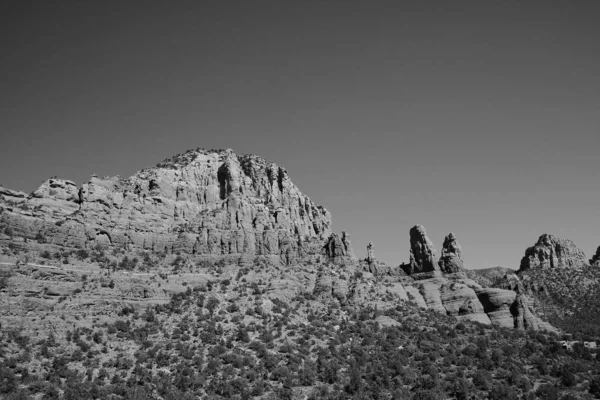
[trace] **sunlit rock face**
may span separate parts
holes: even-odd
[[[462,250],[455,235],[451,233],[445,237],[439,262],[436,258],[436,252],[422,225],[416,225],[410,231],[411,247],[410,262],[400,265],[409,277],[403,281],[408,297],[421,307],[454,316],[458,319],[466,319],[505,327],[555,331],[553,327],[535,315],[533,300],[523,291],[523,285],[516,274],[508,274],[501,282],[503,287],[485,287],[469,278],[463,266]]]
[[[237,155],[231,150],[203,150],[197,149],[169,159],[152,168],[143,170],[128,179],[93,177],[79,189],[73,182],[59,179],[49,179],[29,196],[5,189],[0,190],[0,223],[22,237],[77,248],[92,248],[98,245],[108,248],[117,247],[129,250],[147,250],[171,253],[219,255],[261,255],[277,257],[285,264],[292,264],[309,248],[305,243],[317,240],[321,243],[331,234],[331,217],[326,209],[314,203],[293,184],[284,168],[253,155]]]
[[[447,273],[456,273],[464,271],[463,265],[462,250],[460,245],[457,240],[456,236],[452,233],[449,233],[446,237],[444,241],[439,262],[439,266],[442,272]]]
[[[539,238],[535,245],[527,249],[520,265],[520,272],[530,269],[569,268],[579,268],[586,264],[587,262],[584,252],[577,247],[573,241],[559,238],[553,235],[543,234]]]

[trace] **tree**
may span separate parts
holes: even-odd
[[[11,369],[4,367],[0,367],[0,393],[9,393],[16,389],[16,380],[13,372]]]

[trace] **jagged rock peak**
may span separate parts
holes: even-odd
[[[425,229],[422,225],[417,225],[410,229],[410,262],[401,266],[409,276],[410,275],[420,273],[434,272],[439,271],[438,261],[437,261],[435,248],[433,244],[427,236]]]
[[[535,245],[527,249],[523,258],[522,258],[519,271],[524,271],[533,268],[539,268],[543,269],[552,268],[579,268],[586,264],[587,260],[584,252],[577,247],[574,242],[568,239],[562,239],[550,234],[542,234],[539,238]]]
[[[600,246],[599,246],[596,251],[595,255],[590,259],[590,265],[600,267]]]
[[[367,246],[367,256],[366,260],[368,263],[372,263],[375,262],[374,248],[374,244],[371,242],[369,242]]]
[[[50,179],[31,195],[22,198],[17,192],[0,189],[0,225],[9,227],[17,234],[29,239],[37,238],[46,242],[73,248],[118,247],[130,250],[142,250],[216,256],[272,256],[286,263],[293,263],[297,256],[313,250],[309,242],[314,239],[322,243],[331,233],[331,216],[325,208],[314,203],[293,184],[284,168],[255,155],[237,155],[231,150],[209,150],[195,149],[168,159],[151,168],[144,169],[127,179],[92,176],[89,182],[79,188],[72,182],[59,179]]]
[[[453,273],[460,272],[464,271],[463,264],[462,251],[461,247],[453,233],[449,233],[444,240],[440,258],[439,262],[439,266],[442,272],[447,273]]]
[[[337,259],[340,257],[353,257],[353,252],[352,247],[350,241],[350,235],[343,231],[341,237],[337,233],[332,233],[329,237],[324,247],[325,252],[328,257],[333,260]]]

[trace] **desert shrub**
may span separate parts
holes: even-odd
[[[84,249],[80,249],[76,251],[75,254],[78,259],[82,261],[86,259],[90,256],[88,251]]]

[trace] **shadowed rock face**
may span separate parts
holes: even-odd
[[[339,259],[341,257],[346,257],[353,258],[353,252],[352,247],[350,241],[350,236],[346,232],[342,232],[341,237],[335,233],[332,233],[329,237],[324,247],[324,250],[327,257],[333,260]]]
[[[450,232],[446,237],[444,241],[440,259],[439,262],[439,266],[442,272],[447,273],[455,273],[464,271],[463,264],[462,254],[462,250],[454,234]]]
[[[597,250],[595,255],[590,259],[590,265],[600,267],[600,245]]]
[[[410,253],[410,260],[409,264],[401,265],[407,274],[411,275],[423,273],[427,273],[439,271],[439,268],[436,256],[436,251],[433,244],[427,236],[425,229],[422,225],[417,225],[410,229],[410,242],[411,246]]]
[[[562,239],[552,235],[546,234],[542,234],[539,238],[535,245],[527,249],[523,258],[522,258],[519,271],[521,272],[529,269],[536,268],[546,269],[551,268],[579,268],[586,264],[587,261],[584,252],[578,248],[573,241],[566,239]]]
[[[117,247],[131,251],[144,250],[213,255],[261,255],[278,257],[286,264],[294,263],[299,255],[309,251],[307,243],[314,239],[321,242],[330,235],[332,218],[326,209],[314,203],[294,185],[283,168],[254,155],[237,155],[230,150],[214,150],[208,151],[197,149],[165,161],[152,168],[143,170],[128,179],[93,177],[79,189],[73,182],[51,178],[30,196],[4,189],[0,190],[0,225],[13,231],[16,235],[74,248],[92,248],[98,245],[108,248]]]

